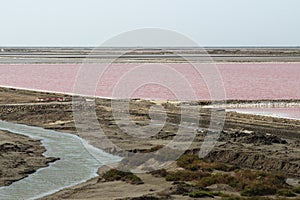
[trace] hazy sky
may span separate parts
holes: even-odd
[[[294,0],[0,0],[0,46],[96,46],[118,34],[135,29],[152,27],[173,30],[188,36],[200,44],[206,46],[257,46],[261,45],[268,46],[300,46],[300,0]]]

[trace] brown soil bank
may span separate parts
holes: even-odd
[[[244,168],[258,169],[266,171],[274,171],[281,172],[290,177],[299,177],[300,171],[300,121],[234,113],[226,113],[226,118],[224,127],[220,138],[218,142],[207,158],[213,161],[218,161],[235,165]],[[131,134],[126,133],[121,127],[126,126],[126,122],[120,119],[117,125],[112,111],[111,100],[99,99],[95,99],[95,107],[88,101],[78,105],[83,108],[81,112],[82,119],[79,124],[81,129],[88,129],[90,134],[85,139],[89,140],[93,146],[98,146],[101,141],[99,138],[95,138],[93,134],[97,132],[94,125],[100,125],[107,137],[115,144],[119,147],[130,152],[149,152],[149,150],[158,148],[169,143],[176,135],[181,117],[180,107],[178,103],[156,102],[137,100],[130,101],[130,117],[137,125]],[[0,119],[20,123],[37,126],[49,129],[78,134],[75,126],[73,108],[72,102],[58,103],[60,102],[32,103],[36,97],[45,96],[56,96],[53,94],[49,94],[33,92],[31,98],[29,90],[24,95],[30,98],[26,101],[31,104],[24,104],[24,99],[16,99],[15,94],[22,95],[25,91],[5,89],[6,99],[0,100],[0,104],[6,104],[10,102],[14,102],[23,101],[21,105],[0,105]],[[212,109],[204,108],[198,103],[192,103],[186,102],[183,106],[186,111],[193,110],[199,110],[199,126],[204,129],[194,130],[195,138],[190,148],[190,153],[197,153],[202,146],[205,136],[210,133],[207,129],[211,121]],[[141,132],[141,127],[151,123],[151,117],[159,118],[163,114],[161,111],[153,109],[150,117],[149,112],[149,107],[161,104],[166,110],[167,118],[163,128],[156,134],[146,139],[132,136]],[[69,190],[70,194],[64,194],[63,198],[77,198],[86,199],[89,194],[99,190],[99,195],[105,191],[98,189],[104,185],[93,181],[87,183],[88,186],[78,186],[76,190],[78,196],[71,196],[75,192],[74,188]],[[112,184],[106,183],[111,195],[120,190]],[[95,109],[97,121],[89,121],[90,110]],[[143,186],[137,186],[142,188],[146,192],[155,186],[147,187],[147,191]],[[113,154],[114,149],[103,149]],[[128,187],[123,182],[119,189]],[[192,122],[196,116],[187,116]],[[100,196],[90,196],[91,199],[98,199]],[[222,114],[216,114],[217,119]],[[185,127],[185,131],[192,131]],[[105,196],[106,199],[114,199]],[[138,196],[143,194],[133,196]]]
[[[41,142],[28,138],[28,137],[15,134],[4,131],[0,131],[0,186],[5,186],[9,185],[14,182],[24,178],[33,173],[40,168],[47,167],[49,163],[54,161],[56,159],[50,158],[46,158],[42,155],[45,151],[45,147],[41,146]]]
[[[227,163],[233,163],[242,167],[266,170],[278,170],[289,175],[295,176],[299,176],[300,172],[300,121],[234,113],[227,113],[223,133],[228,135],[217,143],[210,155],[211,159],[215,159]],[[137,126],[134,131],[139,132],[141,127],[150,123],[149,108],[154,105],[160,103],[165,109],[167,113],[167,122],[159,132],[146,140],[142,138],[135,137],[123,131],[116,122],[112,113],[111,100],[97,99],[95,102],[95,110],[98,120],[92,123],[98,123],[109,139],[115,144],[121,148],[131,152],[146,151],[157,146],[168,144],[173,139],[176,134],[181,115],[179,105],[175,103],[166,103],[137,100],[130,101],[130,118],[135,121]],[[0,119],[10,121],[32,125],[77,134],[77,132],[74,121],[72,102],[57,103],[53,102],[49,103],[40,104],[2,105],[0,107]],[[199,111],[199,121],[200,127],[208,128],[211,121],[211,109],[203,108],[199,105],[185,103],[183,107],[188,111],[198,109]],[[6,95],[5,102],[16,101],[20,100],[15,98],[16,94],[25,96],[30,99],[29,102],[40,96],[47,96],[46,93],[33,92],[27,91],[3,89]],[[98,131],[92,129],[96,126],[89,121],[88,116],[91,108],[89,102],[79,104],[83,109],[81,110],[82,120],[79,122],[82,129],[88,128],[91,133]],[[195,152],[200,149],[205,137],[207,133],[195,132],[195,139],[190,148]],[[286,144],[269,141],[269,135],[278,137],[282,139],[286,140]],[[92,145],[99,146],[97,138],[92,135],[84,139],[90,140]],[[160,111],[154,111],[151,117],[163,115]],[[248,136],[244,136],[243,130],[250,132]],[[120,121],[121,127],[125,122]],[[107,151],[109,152],[113,149],[105,149]]]

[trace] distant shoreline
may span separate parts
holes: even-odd
[[[193,105],[194,104],[206,106],[207,105],[215,105],[212,103],[216,103],[219,105],[220,102],[223,107],[227,104],[231,106],[241,104],[241,105],[245,104],[266,103],[271,102],[276,103],[280,103],[284,102],[285,103],[300,103],[300,99],[262,99],[258,100],[256,99],[251,100],[251,99],[246,100],[242,99],[237,99],[215,100],[200,100],[200,99],[196,101],[192,100],[170,100],[166,99],[164,100],[158,99],[136,98],[132,98],[128,100],[145,100],[154,102],[158,102],[181,103]],[[27,88],[8,86],[0,85],[0,88],[10,91],[17,90],[17,91],[26,92],[26,91],[36,93],[43,93],[49,95],[47,96],[52,95],[57,97],[59,94],[59,97],[81,97],[98,99],[117,100],[125,100],[123,99],[119,99],[110,97],[96,96],[83,95],[65,92],[61,92],[44,90],[33,89]],[[222,104],[224,101],[226,104]],[[238,108],[242,108],[242,106],[240,107],[236,107]]]
[[[88,60],[89,62],[102,63],[108,60],[114,60],[118,57],[117,62],[124,63],[172,63],[199,62],[203,63],[208,62],[226,63],[231,62],[296,62],[300,62],[300,47],[203,47],[205,48],[197,47],[0,47],[0,64],[19,63],[81,63]]]

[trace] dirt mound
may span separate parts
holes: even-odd
[[[235,131],[222,131],[222,132],[220,136],[219,141],[222,141],[229,142],[227,141],[236,142],[248,144],[263,145],[281,144],[285,144],[289,143],[285,140],[278,137],[278,136],[266,133],[259,133],[252,131],[242,130],[239,130]]]

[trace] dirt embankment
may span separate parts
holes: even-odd
[[[232,130],[230,131],[223,131],[219,140],[220,141],[208,156],[209,159],[213,161],[218,161],[224,163],[228,163],[245,168],[274,172],[279,172],[291,177],[300,177],[300,140],[286,140],[272,134],[266,133],[242,130]]]
[[[29,138],[28,137],[15,134],[4,131],[0,131],[0,186],[5,186],[9,185],[14,182],[24,178],[33,173],[40,168],[47,167],[49,163],[53,162],[57,159],[53,158],[47,158],[42,155],[45,151],[45,149],[40,142]]]
[[[300,172],[300,121],[234,113],[226,113],[225,125],[219,141],[209,155],[209,159],[236,165],[245,168],[249,168],[270,171],[279,171],[293,177],[299,176]],[[128,133],[121,128],[127,124],[122,119],[117,123],[112,112],[111,101],[103,99],[97,99],[95,102],[95,108],[88,108],[88,102],[83,107],[87,106],[86,109],[81,110],[82,121],[79,123],[82,128],[88,130],[90,134],[84,135],[95,146],[99,145],[101,140],[92,134],[98,132],[94,125],[101,126],[107,138],[119,147],[130,152],[146,152],[150,149],[168,144],[176,135],[179,128],[178,124],[180,121],[180,107],[175,103],[158,103],[165,108],[167,115],[166,122],[161,130],[146,139],[134,137],[134,133],[138,133],[142,130],[141,128],[151,123],[151,117],[158,117],[162,115],[161,111],[153,111],[150,118],[149,112],[149,108],[159,102],[134,100],[130,102],[130,117],[135,123],[135,132]],[[73,109],[72,104],[49,104],[45,103],[44,105],[38,105],[0,106],[0,119],[14,122],[27,124],[60,131],[78,134],[75,126]],[[190,152],[197,153],[201,147],[205,137],[209,132],[204,128],[208,128],[211,121],[211,114],[212,110],[208,108],[203,108],[197,103],[187,103],[183,106],[187,109],[199,109],[199,125],[204,131],[199,130],[195,131],[195,138],[190,148]],[[102,184],[96,183],[93,179],[84,186],[76,186],[76,196],[71,196],[74,192],[74,188],[70,189],[64,197],[88,197],[85,195],[92,194],[96,190],[101,193]],[[8,95],[9,91],[6,91],[6,97],[5,102],[16,102],[15,97],[16,93],[22,95],[22,92],[12,91],[12,97]],[[89,122],[89,117],[91,109],[96,111],[97,121]],[[107,188],[114,192],[119,190],[108,183]],[[34,98],[44,95],[46,94],[33,93]],[[148,186],[148,190],[155,186]],[[95,199],[99,197],[94,196],[90,196]],[[122,184],[122,188],[128,187]],[[27,102],[32,102],[32,98]],[[187,128],[183,130],[191,131]]]
[[[246,115],[235,113],[227,113],[223,134],[228,136],[222,138],[210,154],[211,158],[222,162],[234,164],[248,168],[267,170],[274,170],[281,171],[286,174],[294,176],[300,173],[300,153],[299,149],[300,133],[300,122],[292,120],[258,116]],[[119,121],[117,125],[113,115],[110,100],[97,99],[95,110],[98,120],[96,127],[100,126],[108,138],[119,147],[130,152],[143,152],[155,147],[168,144],[176,135],[179,127],[177,125],[180,121],[180,109],[177,104],[165,103],[162,104],[165,108],[167,112],[167,122],[159,132],[146,140],[142,138],[135,137],[127,133],[119,127],[127,124]],[[1,112],[0,119],[33,125],[55,130],[78,134],[75,126],[73,108],[71,104],[67,105],[58,103],[57,104],[10,106],[0,106]],[[130,103],[130,117],[137,125],[134,130],[138,134],[142,127],[150,123],[149,108],[156,104],[149,101],[139,101],[137,100]],[[97,140],[97,134],[92,135],[98,131],[93,124],[90,123],[88,116],[90,113],[90,109],[83,109],[81,114],[83,117],[79,124],[84,129],[88,128],[91,134],[84,138],[90,140],[93,145],[99,147],[101,139]],[[203,109],[193,105],[190,109],[199,109],[200,116],[199,121],[200,127],[208,128],[211,120],[211,109]],[[200,133],[195,133],[196,137],[190,148],[195,152],[200,149],[206,134]],[[152,113],[152,117],[162,115],[159,111]],[[285,144],[273,142],[282,140],[286,141]],[[104,149],[111,153],[115,153],[113,149]],[[250,132],[246,137],[243,131]]]

